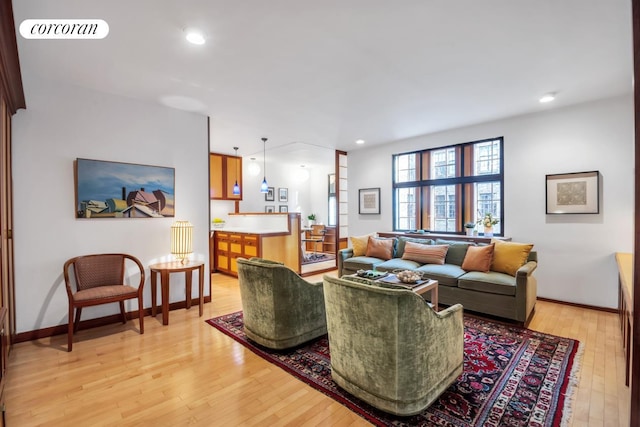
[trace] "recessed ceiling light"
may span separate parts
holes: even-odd
[[[540,103],[547,103],[552,101],[555,100],[556,93],[548,93],[541,97],[539,100]]]
[[[365,143],[366,142],[362,139],[359,139],[355,141],[357,145],[358,144],[361,145]]]
[[[185,37],[189,42],[193,44],[200,45],[204,44],[206,42],[206,38],[203,32],[199,30],[191,28],[189,28],[185,30]]]

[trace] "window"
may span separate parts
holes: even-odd
[[[335,178],[335,174],[328,174],[328,217],[327,226],[337,226],[337,204]]]
[[[462,233],[464,223],[475,222],[489,212],[501,221],[494,226],[494,234],[501,235],[504,226],[503,211],[503,137],[408,153],[393,155],[393,168],[394,230],[401,231],[427,229],[435,232],[452,233]]]

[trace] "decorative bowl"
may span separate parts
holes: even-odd
[[[421,273],[409,270],[406,270],[396,273],[396,276],[401,282],[410,284],[411,283],[416,283],[417,281],[422,279],[422,277]]]

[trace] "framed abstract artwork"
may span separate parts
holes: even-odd
[[[380,214],[380,188],[368,188],[366,189],[359,189],[359,214]]]
[[[74,161],[76,218],[155,218],[174,217],[175,211],[175,168],[78,158]]]
[[[599,171],[590,171],[588,172],[582,172],[546,175],[546,214],[599,214]]]

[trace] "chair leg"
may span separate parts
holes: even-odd
[[[142,297],[138,298],[139,318],[139,322],[140,334],[144,334],[144,311]]]
[[[72,352],[73,334],[74,328],[73,315],[74,309],[72,304],[69,304],[68,323],[68,352]]]
[[[119,303],[120,307],[120,310],[122,318],[122,323],[125,324],[126,324],[127,319],[126,318],[125,310],[124,301],[120,301]]]
[[[77,332],[79,328],[80,318],[82,310],[82,307],[78,307],[76,310],[75,320],[74,325],[74,333],[78,333]]]

